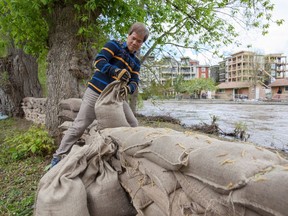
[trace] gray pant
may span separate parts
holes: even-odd
[[[96,102],[99,97],[99,94],[98,94],[89,88],[87,88],[82,99],[82,101],[80,109],[72,125],[66,132],[61,142],[59,147],[56,151],[53,157],[57,157],[59,158],[62,154],[66,154],[82,135],[87,127],[96,119],[94,108]],[[128,103],[124,100],[123,106],[125,115],[127,120],[130,125],[130,126],[134,127],[138,126],[138,122],[133,113],[132,113]]]

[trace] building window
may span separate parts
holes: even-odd
[[[220,93],[225,93],[225,89],[218,89],[217,92]]]
[[[285,91],[288,91],[288,86],[286,86],[284,87]]]

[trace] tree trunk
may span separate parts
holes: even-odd
[[[13,48],[8,49],[8,56],[0,59],[0,112],[13,117],[22,117],[24,113],[21,107],[21,102],[24,97],[42,97],[42,92],[40,83],[38,79],[38,65],[35,58],[31,56],[26,54],[21,50]]]
[[[49,52],[47,58],[48,63],[47,74],[47,86],[48,90],[47,101],[46,122],[46,126],[52,136],[56,136],[59,134],[58,127],[61,122],[58,120],[59,107],[58,105],[61,100],[69,98],[81,98],[85,88],[81,81],[86,80],[93,74],[92,63],[94,56],[89,46],[85,48],[79,47],[82,38],[76,36],[79,26],[75,18],[75,12],[73,6],[63,6],[59,5],[54,8],[49,35]]]

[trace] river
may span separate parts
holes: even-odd
[[[265,146],[280,149],[288,152],[288,105],[248,104],[237,104],[233,103],[229,104],[221,104],[192,102],[194,100],[180,101],[171,100],[173,101],[143,101],[144,104],[142,108],[138,110],[138,113],[148,116],[152,116],[163,115],[172,117],[180,120],[182,124],[189,126],[205,122],[205,123],[210,124],[213,116],[218,117],[217,123],[224,132],[233,132],[236,125],[240,123],[246,125],[248,134],[250,134],[248,141],[256,144],[260,146]]]

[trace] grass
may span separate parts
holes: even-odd
[[[50,154],[44,157],[38,156],[34,156],[21,160],[16,160],[12,158],[9,150],[9,146],[4,141],[4,139],[18,132],[26,132],[32,124],[24,119],[10,118],[0,121],[0,173],[1,178],[0,185],[0,216],[6,216],[15,215],[24,216],[33,215],[33,207],[35,198],[35,194],[37,190],[38,182],[45,172],[44,171],[45,166],[48,164],[51,158]]]

